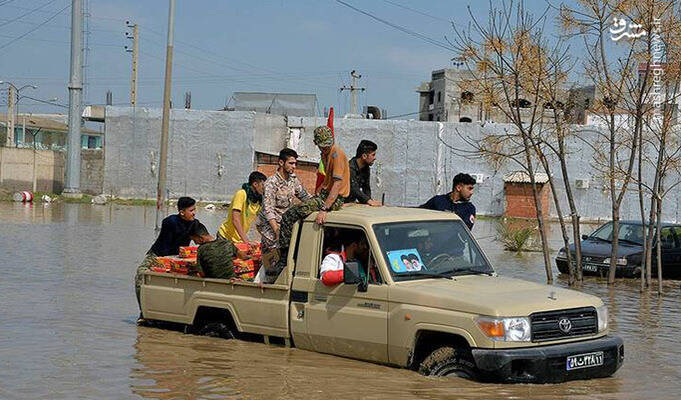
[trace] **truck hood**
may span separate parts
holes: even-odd
[[[467,313],[491,316],[528,316],[535,312],[556,310],[591,306],[598,307],[603,304],[599,298],[576,291],[545,284],[540,284],[517,279],[483,275],[468,275],[455,277],[451,280],[443,279],[430,279],[400,282],[390,287],[390,302],[445,309]]]

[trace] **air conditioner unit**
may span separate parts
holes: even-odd
[[[484,180],[484,174],[480,173],[472,173],[470,174],[475,180],[477,185],[483,182]]]
[[[575,183],[576,188],[581,189],[585,189],[589,188],[589,180],[587,179],[577,179]]]

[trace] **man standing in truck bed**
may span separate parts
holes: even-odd
[[[319,194],[297,206],[292,207],[283,215],[280,229],[278,245],[279,249],[279,259],[275,268],[267,272],[269,282],[273,281],[285,267],[293,226],[296,222],[305,218],[315,211],[319,211],[316,220],[316,224],[324,224],[328,212],[340,209],[350,192],[350,175],[348,158],[340,147],[334,144],[334,138],[331,129],[326,126],[319,126],[314,131],[314,143],[320,149],[322,160],[327,172],[321,187]]]
[[[476,216],[476,207],[469,201],[474,192],[474,188],[476,181],[470,174],[460,173],[453,178],[453,187],[451,192],[446,194],[434,196],[424,204],[419,207],[432,210],[455,212],[458,215],[470,230],[472,230]]]

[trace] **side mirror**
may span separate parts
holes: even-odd
[[[358,291],[363,292],[367,292],[367,285],[360,272],[360,267],[359,263],[355,262],[348,262],[344,264],[343,275],[344,283],[350,285],[358,285]]]
[[[586,234],[582,234],[581,236],[582,240],[587,240],[589,237],[590,236]]]

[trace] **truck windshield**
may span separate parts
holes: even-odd
[[[384,257],[393,279],[397,281],[476,274],[490,274],[494,272],[472,237],[461,221],[449,220],[441,221],[422,221],[395,223],[378,224],[373,227]]]

